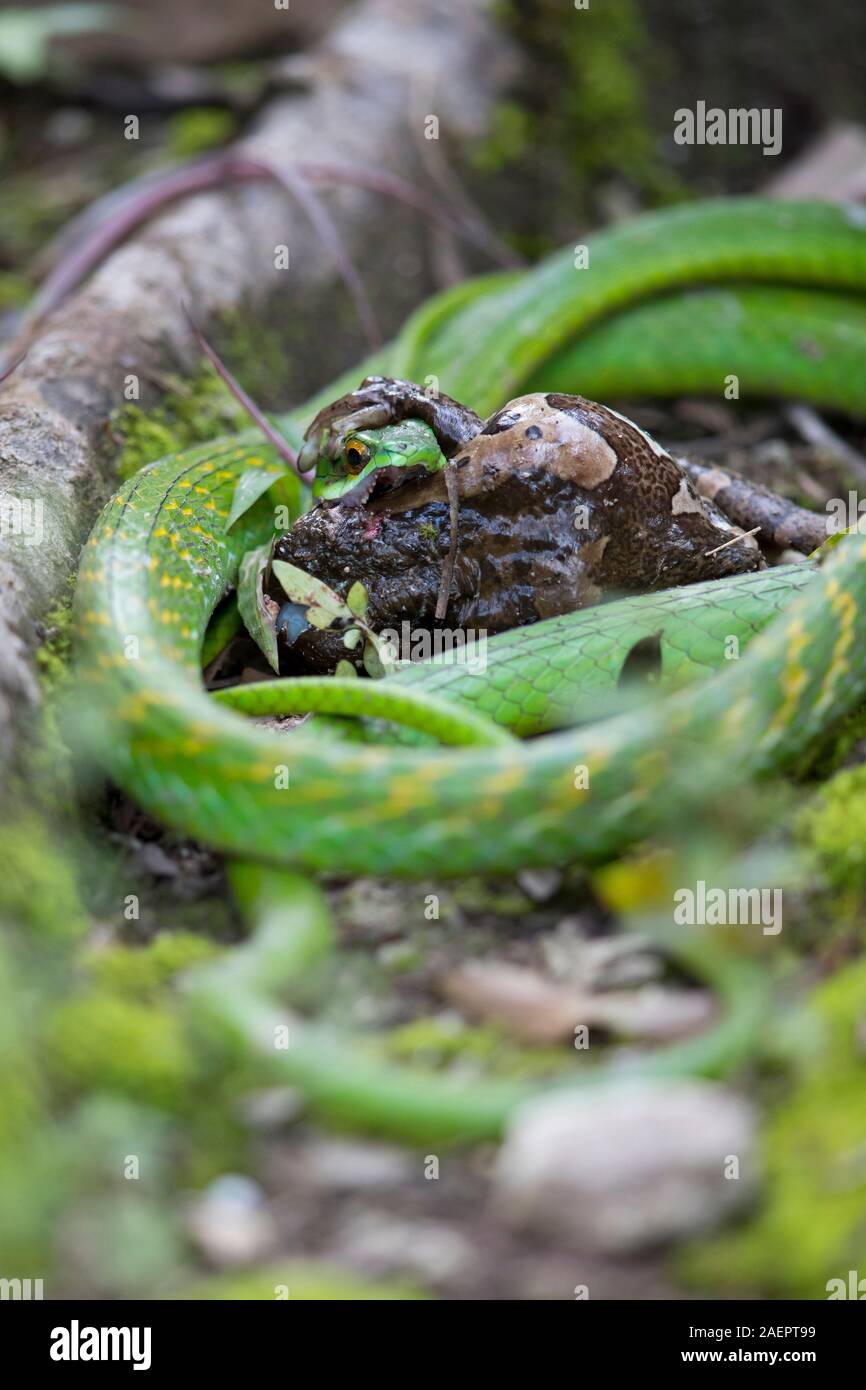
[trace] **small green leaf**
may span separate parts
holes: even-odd
[[[275,509],[282,507],[285,511],[288,524],[285,529],[289,529],[294,522],[305,510],[305,492],[297,475],[287,472],[278,475],[272,483],[270,493]],[[283,517],[278,523],[275,519],[275,529],[280,529]]]
[[[357,672],[355,666],[347,660],[341,659],[337,664],[335,668],[334,675],[341,678],[357,678]]]
[[[352,615],[342,598],[321,581],[287,562],[275,559],[272,563],[273,572],[288,598],[295,602],[330,614],[329,623],[323,623],[308,615],[310,622],[317,626],[329,626],[335,618],[350,619]]]
[[[348,592],[346,600],[347,605],[354,615],[361,618],[366,618],[368,607],[368,594],[364,584],[357,580],[352,585]]]
[[[270,558],[272,542],[267,542],[246,554],[241,562],[237,591],[238,607],[248,632],[261,649],[273,670],[279,674],[279,662],[275,624],[279,610],[276,602],[264,593],[263,580]]]
[[[851,534],[859,534],[859,527],[855,526],[830,533],[826,539],[816,549],[811,552],[807,558],[811,561],[819,562],[846,537]]]
[[[237,520],[248,511],[269,488],[283,476],[282,470],[274,465],[267,467],[257,467],[248,469],[241,474],[234,489],[231,506],[225,529],[230,530]]]
[[[362,632],[357,628],[351,628],[343,635],[343,645],[349,650],[355,650],[362,637]]]
[[[374,679],[382,679],[386,674],[386,670],[381,660],[375,644],[368,640],[365,646],[363,656],[363,661],[365,669],[370,677]]]
[[[307,619],[310,624],[318,629],[325,630],[330,629],[339,615],[335,615],[329,610],[318,605],[312,605],[307,608]]]

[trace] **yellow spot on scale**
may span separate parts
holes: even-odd
[[[830,607],[839,624],[839,633],[834,646],[826,676],[819,692],[815,707],[816,712],[825,710],[832,702],[836,687],[848,668],[848,653],[854,641],[854,629],[857,613],[857,604],[852,594],[847,590],[842,589],[838,582],[831,578],[827,583],[827,592],[830,597]]]
[[[521,786],[525,779],[525,772],[520,764],[516,763],[505,767],[487,777],[478,788],[480,797],[490,797],[495,798],[507,795]]]
[[[392,819],[423,806],[434,805],[436,800],[435,789],[442,779],[445,771],[432,763],[407,774],[396,774],[385,786],[386,797],[377,808],[377,818]]]
[[[783,699],[768,727],[768,736],[777,738],[787,726],[797,711],[803,691],[808,682],[809,675],[800,658],[802,653],[809,646],[809,637],[800,618],[794,618],[787,629],[788,647],[785,666],[779,678]]]

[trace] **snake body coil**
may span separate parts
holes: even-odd
[[[81,708],[97,758],[123,788],[158,818],[234,856],[292,869],[412,876],[505,871],[609,856],[753,773],[784,767],[866,693],[866,538],[846,537],[822,569],[773,570],[613,604],[553,620],[494,640],[488,672],[470,677],[455,667],[426,665],[394,679],[394,717],[424,725],[423,694],[431,692],[430,728],[443,728],[443,698],[455,700],[479,718],[459,749],[368,745],[316,738],[314,726],[281,736],[250,724],[203,691],[198,664],[205,627],[248,549],[271,535],[272,513],[265,500],[244,511],[236,505],[239,482],[254,496],[280,475],[274,454],[242,440],[210,445],[152,464],[127,483],[103,511],[84,553],[76,602]],[[425,308],[369,369],[422,379],[434,374],[443,388],[484,414],[516,389],[679,391],[723,387],[726,375],[738,374],[743,393],[795,394],[862,415],[866,398],[866,235],[861,216],[839,208],[742,200],[645,217],[590,244],[590,270],[576,271],[569,252],[531,271],[463,286]],[[323,1045],[285,1062],[312,1090],[347,1087],[365,1115],[470,1134],[473,1106],[399,1082],[390,1112],[387,1084],[360,1077],[353,1092],[343,1058]],[[658,632],[672,684],[707,667],[726,668],[648,705],[574,729],[576,696],[610,688],[630,647]],[[340,710],[388,716],[388,682],[374,693],[361,681],[349,693],[333,683]],[[496,1132],[511,1101],[501,1098],[474,1110],[482,1132]],[[284,424],[294,439],[314,409],[346,388],[342,381]],[[732,633],[750,644],[739,660],[723,662],[724,638]],[[486,736],[485,721],[519,735],[545,733],[529,742]],[[243,1015],[252,997],[241,990],[231,1007]]]

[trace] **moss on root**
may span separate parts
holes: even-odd
[[[112,417],[112,429],[119,448],[117,467],[119,479],[126,480],[147,464],[165,456],[251,427],[250,417],[211,367],[204,363],[199,370],[187,379],[172,375],[165,380],[166,389],[159,404],[147,410],[131,402],[119,408]],[[236,313],[223,316],[213,334],[214,343],[246,391],[262,408],[269,409],[272,402],[282,402],[285,395],[285,348],[278,332],[249,321],[249,316]]]
[[[170,388],[159,405],[147,412],[131,402],[114,413],[112,424],[115,437],[121,441],[117,469],[121,479],[129,478],[145,465],[167,455],[240,429],[249,423],[247,415],[222,382],[209,368],[184,382],[179,378],[170,379]]]
[[[16,928],[28,937],[50,942],[73,942],[81,938],[90,922],[81,904],[75,877],[70,861],[59,846],[56,834],[38,814],[24,810],[14,822],[8,822],[0,828],[0,854],[4,870],[0,877],[0,920]]]

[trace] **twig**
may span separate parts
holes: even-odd
[[[435,621],[443,621],[446,615],[450,594],[450,590],[456,562],[459,534],[459,486],[456,470],[449,464],[445,464],[444,477],[449,503],[449,521],[450,525],[449,550],[442,567],[435,611]]]
[[[0,370],[0,386],[4,383],[24,360],[28,353],[26,348],[17,358]]]
[[[357,271],[343,245],[337,227],[316,194],[295,167],[230,151],[138,182],[109,195],[109,211],[94,223],[89,216],[83,237],[48,274],[24,315],[20,331],[33,333],[41,322],[129,233],[163,207],[179,198],[220,186],[229,180],[244,181],[273,179],[297,199],[330,253],[353,302],[372,349],[381,341],[373,310]]]
[[[190,328],[203,352],[225,384],[290,468],[292,468],[302,481],[308,482],[313,475],[300,471],[297,465],[297,454],[242,387],[197,325],[186,303],[182,303],[182,309]]]
[[[334,163],[304,162],[291,166],[229,150],[132,183],[112,191],[71,224],[72,232],[83,227],[80,240],[62,256],[45,278],[22,319],[19,332],[34,332],[40,323],[129,233],[165,206],[181,198],[219,187],[229,181],[245,182],[274,178],[296,196],[332,253],[372,346],[378,345],[379,337],[375,316],[355,268],[343,246],[333,219],[306,183],[345,184],[393,198],[439,222],[485,250],[498,263],[509,269],[522,264],[481,222],[443,204],[398,176]],[[69,227],[54,242],[62,246],[69,238]]]
[[[727,541],[709,551],[704,553],[706,557],[712,556],[738,542],[756,534],[763,528],[759,525],[749,531],[741,533],[731,538]]]
[[[859,481],[866,482],[866,459],[843,439],[810,407],[800,404],[794,404],[787,407],[785,413],[789,422],[806,442],[823,449],[845,465]]]

